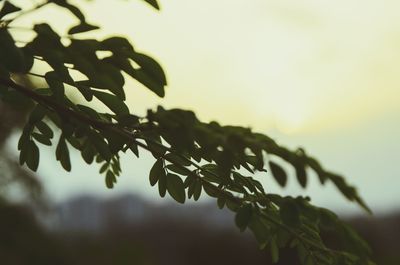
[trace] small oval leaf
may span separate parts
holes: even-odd
[[[286,185],[287,181],[287,177],[286,173],[283,168],[278,165],[275,163],[271,161],[270,160],[269,164],[272,174],[275,179],[280,186],[283,187]]]
[[[184,185],[182,180],[178,175],[169,173],[171,174],[167,174],[167,190],[168,192],[171,196],[173,198],[178,202],[180,203],[184,203],[185,201],[185,190]]]

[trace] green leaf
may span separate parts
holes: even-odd
[[[114,174],[110,169],[109,171],[107,171],[105,180],[107,188],[112,189],[114,187],[114,183],[116,183],[116,178]]]
[[[26,67],[25,66],[24,54],[23,54],[22,50],[15,45],[15,42],[10,33],[5,29],[0,28],[0,52],[0,66],[2,66],[6,69],[11,72],[23,72]]]
[[[122,114],[117,116],[117,119],[120,125],[124,126],[129,127],[135,126],[140,124],[139,119],[139,117],[135,115],[129,114]]]
[[[97,91],[93,91],[94,96],[100,100],[103,103],[112,111],[117,114],[129,114],[129,110],[125,103],[116,96],[108,93]]]
[[[28,73],[31,69],[33,67],[34,61],[34,56],[32,50],[27,46],[20,48],[21,51],[23,55],[24,59],[24,65],[22,70],[21,68],[21,72],[24,73]]]
[[[243,204],[238,210],[235,217],[235,222],[238,227],[242,232],[245,230],[249,223],[251,219],[252,215],[252,208],[251,204]]]
[[[280,215],[284,223],[289,225],[293,227],[294,226],[296,226],[300,224],[300,214],[299,209],[296,204],[294,200],[289,198],[285,198],[279,206],[280,208]]]
[[[296,173],[296,177],[300,185],[304,188],[306,187],[307,183],[307,176],[305,168],[303,164],[296,164],[295,167]]]
[[[270,229],[267,224],[263,221],[259,215],[253,214],[248,226],[255,236],[258,243],[261,248],[265,248],[267,241],[268,243],[271,239],[271,233]]]
[[[89,116],[90,117],[94,119],[100,119],[99,113],[93,109],[84,105],[79,104],[75,105],[83,112]]]
[[[226,203],[226,200],[223,198],[218,198],[217,200],[217,204],[219,209],[223,209]]]
[[[33,110],[32,111],[29,117],[29,121],[27,121],[31,124],[35,124],[39,122],[45,117],[46,113],[46,109],[42,106],[38,104],[37,104]]]
[[[91,164],[93,162],[95,154],[96,154],[95,149],[88,141],[84,146],[84,147],[81,152],[82,157],[87,164]]]
[[[45,74],[45,79],[49,87],[52,91],[54,96],[60,99],[61,98],[63,98],[65,93],[64,86],[63,82],[60,79],[55,71],[50,71]]]
[[[184,184],[182,180],[179,176],[175,174],[170,173],[168,174],[167,175],[167,190],[171,197],[175,199],[178,202],[183,204],[185,201],[185,191]]]
[[[85,85],[75,83],[74,85],[84,97],[87,101],[91,101],[93,97],[93,93],[90,87]]]
[[[28,147],[28,149],[26,157],[26,163],[27,165],[31,170],[36,172],[39,164],[39,160],[40,156],[39,149],[36,144],[32,141],[30,141]]]
[[[199,199],[202,191],[202,183],[200,179],[196,179],[195,182],[194,187],[193,198],[196,202]]]
[[[115,53],[123,53],[127,51],[133,52],[134,51],[133,47],[129,41],[125,38],[121,37],[111,37],[106,39],[101,42],[101,46]],[[132,53],[127,53],[130,54]]]
[[[173,153],[169,153],[164,156],[166,160],[167,160],[175,164],[181,165],[184,166],[190,166],[191,164],[190,159],[188,159],[178,154]]]
[[[155,60],[148,56],[140,53],[135,53],[134,56],[131,56],[131,59],[135,61],[141,68],[136,70],[135,76],[134,78],[140,82],[160,97],[164,97],[165,95],[164,87],[167,83],[164,71],[161,67]]]
[[[99,27],[94,25],[89,24],[85,22],[83,22],[75,26],[70,29],[69,28],[68,34],[76,34],[90,31],[99,29]]]
[[[14,5],[8,1],[5,1],[3,6],[1,10],[0,11],[0,19],[1,19],[5,16],[12,13],[17,12],[22,10],[22,9]]]
[[[35,123],[35,127],[41,132],[41,134],[45,135],[47,138],[52,139],[54,136],[54,134],[52,130],[46,123],[42,121],[39,121]]]
[[[272,240],[270,242],[270,249],[272,260],[273,263],[277,263],[279,260],[279,251],[277,243],[275,239],[276,238],[272,238]]]
[[[101,134],[96,132],[92,132],[90,135],[90,140],[93,144],[95,148],[104,160],[108,161],[111,159],[112,155],[112,154],[108,145],[104,138]]]
[[[42,134],[34,133],[32,133],[33,138],[39,142],[45,145],[50,146],[52,145],[51,140],[46,136]]]
[[[56,158],[61,164],[64,169],[69,172],[70,170],[71,172],[71,164],[70,159],[69,152],[65,139],[63,135],[61,135],[56,149]]]
[[[126,143],[126,139],[123,137],[121,137],[121,134],[113,131],[105,130],[101,132],[103,133],[102,134],[107,140],[109,149],[112,154],[116,154],[123,149],[124,144]]]
[[[165,171],[163,167],[163,161],[162,159],[158,159],[154,164],[150,170],[149,179],[151,186],[152,186],[156,185],[159,180],[161,176],[165,177]]]
[[[159,191],[159,193],[161,197],[165,197],[165,196],[167,189],[167,178],[165,174],[160,174],[162,175],[159,175],[158,185]]]
[[[183,176],[190,174],[190,170],[185,170],[185,169],[178,166],[174,164],[167,165],[167,169],[176,173],[180,175],[184,175]]]
[[[214,186],[212,187],[207,185],[203,185],[203,190],[204,188],[205,193],[211,197],[217,198],[219,195],[218,191],[216,189],[218,188]]]
[[[107,162],[103,164],[100,169],[99,172],[101,174],[105,172],[106,172],[106,171],[109,167],[110,164]]]
[[[275,179],[281,187],[283,187],[285,186],[287,181],[287,177],[286,173],[283,168],[278,165],[275,163],[271,161],[270,160],[269,164],[272,174]]]
[[[158,4],[157,0],[143,0],[146,2],[156,9],[159,10],[160,10],[159,4]]]
[[[129,148],[134,155],[139,158],[139,154],[138,145],[134,143],[129,143]]]

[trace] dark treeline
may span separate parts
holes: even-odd
[[[149,204],[133,196],[127,196],[112,200],[102,201],[87,197],[78,198],[55,207],[53,211],[38,217],[30,208],[2,203],[0,210],[0,256],[1,264],[18,265],[69,264],[73,265],[94,264],[149,264],[160,265],[249,264],[271,264],[268,252],[259,250],[253,237],[247,233],[239,233],[233,224],[228,212],[216,210],[213,205],[191,206],[166,205],[160,206]],[[396,243],[400,235],[400,215],[368,219],[359,218],[350,220],[351,224],[367,239],[374,251],[374,257],[378,264],[391,265],[400,265],[400,255],[396,249]],[[282,255],[278,264],[298,264],[296,253],[288,248]],[[332,236],[332,246],[336,243]]]

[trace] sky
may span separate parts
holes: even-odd
[[[99,0],[81,3],[90,23],[102,25],[102,30],[91,33],[92,37],[118,35],[129,38],[137,50],[154,56],[164,67],[168,80],[165,99],[160,99],[133,80],[127,82],[128,105],[133,111],[142,112],[159,104],[169,108],[177,107],[193,110],[203,120],[251,127],[256,131],[270,135],[280,143],[292,148],[303,147],[322,162],[325,167],[346,176],[349,182],[356,186],[374,212],[381,213],[400,208],[400,199],[396,188],[400,185],[399,153],[400,149],[400,48],[400,20],[398,14],[400,2],[392,0],[355,0],[339,1],[315,0],[160,0],[161,12],[156,12],[141,0],[115,1]],[[130,191],[159,202],[157,190],[149,186],[147,175],[153,160],[143,152],[143,159],[136,160],[133,156],[123,157],[123,175],[113,191],[105,189],[104,178],[97,173],[97,168],[84,165],[78,155],[73,156],[73,173],[64,173],[54,160],[54,149],[44,149],[39,172],[52,198],[61,201],[82,192],[107,197]],[[295,195],[310,195],[315,203],[350,213],[360,212],[357,207],[346,202],[332,186],[321,187],[314,179],[306,190],[300,189],[293,178],[286,189],[280,190],[267,175],[255,176],[264,183],[269,191]],[[28,24],[31,19],[49,21],[62,33],[76,22],[70,16],[62,14],[51,8],[46,8],[41,13],[22,22]],[[15,139],[9,144],[13,149]]]

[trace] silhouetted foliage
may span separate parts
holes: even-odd
[[[18,144],[20,165],[26,164],[31,170],[36,171],[40,160],[40,150],[38,146],[56,144],[55,156],[65,170],[71,171],[70,148],[77,149],[88,164],[98,164],[108,187],[113,188],[121,172],[119,157],[121,152],[131,152],[137,157],[142,150],[150,152],[157,159],[150,173],[150,185],[157,185],[161,197],[169,195],[181,204],[192,198],[197,201],[203,193],[216,199],[220,208],[226,207],[236,213],[236,223],[241,230],[251,229],[261,248],[270,250],[272,261],[278,262],[280,249],[291,246],[296,251],[302,264],[371,264],[369,247],[350,227],[340,221],[337,216],[328,210],[311,205],[307,197],[285,197],[265,192],[261,184],[251,176],[257,171],[268,171],[265,162],[267,153],[272,175],[281,186],[285,186],[288,176],[281,164],[273,161],[276,156],[294,167],[299,184],[304,187],[307,182],[309,168],[317,174],[321,184],[331,181],[348,200],[354,201],[369,212],[367,207],[354,188],[346,183],[343,177],[327,171],[313,158],[300,149],[293,151],[279,145],[268,136],[253,132],[248,128],[233,126],[222,126],[216,122],[206,123],[199,121],[193,112],[180,109],[165,110],[162,106],[150,111],[143,117],[133,114],[126,104],[124,87],[126,75],[136,80],[159,97],[164,97],[167,80],[161,65],[151,57],[135,49],[129,41],[122,37],[111,37],[103,40],[85,38],[85,33],[99,28],[88,22],[78,6],[67,0],[47,0],[35,6],[16,6],[14,1],[1,1],[0,22],[0,93],[2,101],[14,105],[33,104],[34,108],[27,120]],[[25,43],[16,42],[14,32],[21,28],[17,26],[19,18],[48,5],[56,6],[54,12],[71,12],[79,21],[79,25],[73,25],[65,35],[59,33],[48,24],[38,23],[29,28],[35,37]],[[346,244],[334,249],[327,247],[320,235],[323,230],[336,230]],[[31,89],[18,81],[17,76],[33,75],[43,79],[45,86]],[[82,102],[73,102],[65,92],[65,88],[74,89],[83,96]],[[91,103],[94,98],[103,103],[110,111],[104,113],[96,110]],[[41,73],[32,73],[33,64],[40,61],[46,63],[50,69],[44,68]],[[145,1],[158,10],[159,4],[154,0]]]

